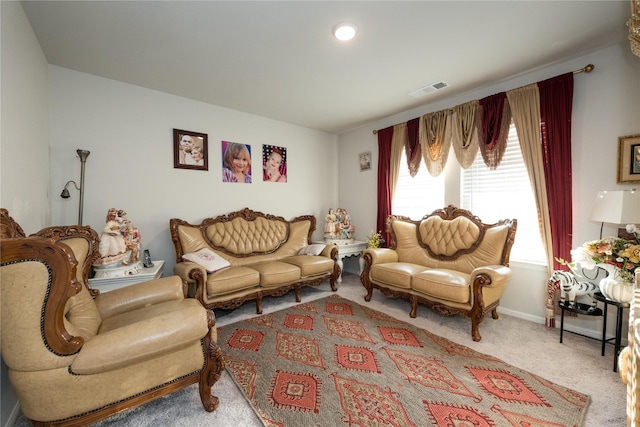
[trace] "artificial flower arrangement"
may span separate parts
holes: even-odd
[[[635,279],[635,269],[640,267],[640,228],[633,224],[626,226],[626,232],[635,237],[635,241],[617,237],[609,237],[584,243],[581,247],[571,251],[572,259],[571,263],[559,258],[557,259],[562,265],[567,265],[573,270],[577,263],[583,268],[590,269],[595,268],[597,264],[608,264],[616,267],[615,271],[621,280],[627,282],[633,282]]]
[[[368,247],[371,248],[377,248],[381,247],[381,245],[385,243],[384,239],[382,237],[380,232],[375,233],[372,229],[368,236]]]

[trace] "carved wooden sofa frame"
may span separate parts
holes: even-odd
[[[301,302],[300,289],[305,286],[317,286],[328,280],[333,291],[337,290],[336,282],[341,272],[337,262],[338,248],[332,244],[323,245],[322,251],[316,258],[297,254],[303,246],[312,244],[311,237],[316,228],[316,218],[312,215],[299,216],[291,220],[278,216],[262,213],[245,208],[239,211],[205,219],[197,226],[177,218],[171,218],[169,226],[176,253],[176,265],[173,271],[189,285],[189,295],[198,298],[206,308],[234,309],[248,301],[256,300],[256,313],[262,314],[262,299],[266,296],[282,296],[294,289],[296,302]],[[222,271],[209,273],[203,267],[183,259],[184,254],[207,248],[230,262],[231,268]],[[294,266],[302,272],[298,278],[280,283],[272,283],[268,286],[264,286],[266,271],[276,264],[289,270]],[[233,289],[233,284],[237,277],[235,273],[241,267],[246,275],[252,269],[257,269],[261,272],[252,272],[255,276],[253,285]],[[221,295],[216,294],[214,279],[219,283],[226,282],[227,292]],[[325,269],[310,268],[313,264],[324,263]],[[256,243],[256,235],[263,239],[264,243]]]
[[[50,276],[46,299],[42,309],[41,325],[43,337],[50,352],[60,357],[72,357],[82,351],[85,341],[81,336],[75,335],[68,329],[69,323],[66,318],[70,299],[82,292],[89,291],[89,299],[101,298],[100,292],[89,288],[87,280],[91,266],[98,257],[99,236],[92,228],[83,226],[49,227],[27,237],[21,227],[8,213],[6,209],[0,207],[0,241],[2,245],[2,268],[37,261],[48,267]],[[203,362],[200,368],[190,373],[160,384],[129,397],[123,398],[95,409],[50,421],[30,420],[33,426],[86,426],[121,412],[135,408],[193,384],[199,384],[199,393],[204,409],[210,412],[218,407],[219,399],[211,394],[211,388],[220,378],[224,365],[222,354],[215,340],[215,317],[212,311],[206,311],[207,333],[201,340]],[[185,286],[176,278],[156,279],[167,283],[157,284],[167,291],[177,283],[180,289],[179,293],[184,296]],[[128,300],[124,305],[137,299],[144,305],[144,299],[134,291],[127,295]],[[165,297],[158,295],[153,297],[157,300]],[[44,394],[35,399],[47,399]],[[3,322],[5,328],[11,322]],[[79,266],[78,258],[82,260]]]
[[[446,208],[437,210],[417,221],[403,216],[390,215],[386,221],[386,230],[391,236],[391,248],[365,249],[363,257],[366,265],[360,277],[362,284],[367,290],[366,301],[371,301],[373,289],[379,289],[387,298],[402,298],[411,302],[410,318],[416,317],[418,303],[424,304],[443,316],[461,314],[471,318],[471,334],[474,341],[480,341],[479,325],[487,313],[491,312],[493,318],[498,319],[497,309],[500,298],[511,276],[509,258],[517,226],[517,220],[504,220],[494,224],[485,224],[469,211],[450,205]]]

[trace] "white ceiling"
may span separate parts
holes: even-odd
[[[294,124],[337,134],[390,115],[594,51],[626,40],[630,6],[629,1],[537,1],[288,1],[22,1],[23,6],[49,63],[51,64]],[[332,38],[331,28],[340,21],[351,21],[360,28],[356,38],[347,44]],[[449,86],[417,100],[409,92],[442,80]]]

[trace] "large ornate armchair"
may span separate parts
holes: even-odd
[[[199,383],[200,398],[206,411],[213,411],[218,405],[218,398],[211,395],[211,388],[219,378],[224,365],[216,340],[215,317],[195,299],[185,298],[183,282],[176,276],[153,280],[93,296],[85,285],[85,266],[91,264],[97,245],[97,234],[87,227],[52,227],[27,238],[3,208],[0,212],[1,348],[2,356],[8,368],[9,378],[18,396],[22,411],[36,426],[62,425],[83,426],[165,395],[192,384]],[[83,268],[78,268],[75,251],[83,262]]]

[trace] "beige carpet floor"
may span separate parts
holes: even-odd
[[[372,300],[368,303],[364,301],[365,291],[356,275],[345,275],[337,293],[341,296],[378,310],[483,353],[495,356],[510,364],[529,371],[561,385],[589,395],[591,399],[585,422],[585,427],[625,427],[626,387],[612,370],[613,358],[613,346],[608,345],[606,356],[600,356],[600,341],[568,333],[564,334],[564,344],[559,344],[559,329],[550,329],[542,325],[505,315],[494,321],[489,315],[480,326],[481,342],[473,342],[470,335],[470,320],[462,316],[447,317],[436,314],[424,306],[420,306],[415,320],[409,317],[409,302],[387,299],[378,291],[374,291]],[[212,390],[220,399],[220,406],[214,413],[207,413],[202,407],[195,385],[131,411],[121,414],[99,423],[100,427],[124,426],[129,427],[154,426],[224,426],[249,427],[262,425],[237,387],[225,371]],[[216,311],[218,327],[256,316],[255,304],[248,303],[230,312]],[[263,303],[264,314],[295,305],[295,296],[291,292],[281,297],[265,299]],[[333,294],[326,283],[318,287],[303,289],[301,293],[304,302]],[[15,427],[26,427],[30,423],[21,415],[15,423]]]

